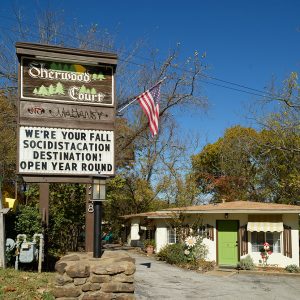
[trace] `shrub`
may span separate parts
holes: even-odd
[[[288,265],[285,269],[287,271],[291,273],[300,273],[300,268],[295,264],[290,264],[292,265]]]
[[[178,264],[187,263],[188,260],[185,254],[184,253],[184,245],[182,244],[169,244],[164,247],[159,251],[158,256],[163,260],[170,264]]]
[[[199,259],[201,260],[197,261],[198,270],[204,272],[210,271],[214,269],[216,264],[215,261],[207,261],[203,259]]]
[[[144,240],[144,247],[147,248],[147,246],[153,246],[155,248],[156,245],[155,240],[151,239],[153,240],[149,239],[145,239],[147,240]]]
[[[36,207],[26,206],[19,206],[19,208],[16,215],[15,228],[17,234],[24,234],[28,235],[29,241],[35,233],[42,233],[41,217],[39,211],[40,210]]]
[[[254,269],[255,266],[252,258],[250,255],[245,256],[247,257],[241,259],[238,265],[239,268],[243,270],[250,270]]]

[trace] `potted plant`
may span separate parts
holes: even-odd
[[[144,241],[144,247],[148,255],[149,254],[153,254],[154,252],[155,244],[155,240],[151,239],[148,239]]]

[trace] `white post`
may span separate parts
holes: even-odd
[[[1,201],[0,208],[0,268],[1,266],[4,270],[6,267],[6,261],[5,254],[6,250],[5,235],[5,214],[10,210],[8,209],[3,209],[2,206],[2,199],[0,196],[0,203]]]
[[[139,219],[133,219],[131,223],[131,229],[130,236],[131,244],[135,244],[136,243],[140,240],[139,229]]]

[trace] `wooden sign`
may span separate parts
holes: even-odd
[[[115,92],[114,75],[118,58],[115,54],[29,43],[16,43],[16,50],[19,61],[19,79],[18,150],[18,173],[31,182],[80,182],[84,182],[95,176],[112,177],[115,173],[115,139],[114,135],[115,123],[115,111],[116,105],[114,97]]]
[[[115,110],[110,107],[78,105],[71,105],[62,103],[35,101],[26,101],[22,100],[19,107],[20,121],[20,125],[24,125],[45,126],[45,124],[50,127],[82,128],[83,129],[94,129],[96,128],[101,129],[114,130]]]
[[[80,104],[114,106],[113,91],[113,67],[109,66],[90,65],[79,63],[73,63],[50,60],[44,60],[35,58],[21,57],[21,99],[25,99],[61,102],[68,102]]]

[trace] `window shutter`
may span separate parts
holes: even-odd
[[[239,236],[240,246],[239,244],[240,256],[242,256],[248,254],[248,238],[247,225],[246,225],[239,227]]]
[[[207,225],[207,238],[213,241],[214,241],[214,227],[208,224]]]
[[[286,256],[290,258],[292,258],[292,242],[291,231],[291,227],[284,225],[283,238],[283,246],[284,256]]]

